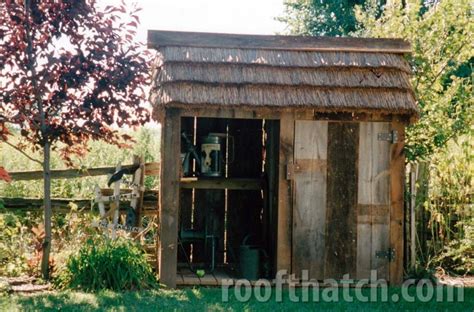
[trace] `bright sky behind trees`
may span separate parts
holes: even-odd
[[[146,40],[146,29],[206,32],[236,33],[249,34],[273,34],[284,31],[285,27],[283,23],[276,21],[275,17],[280,16],[284,11],[283,0],[241,0],[237,1],[223,0],[126,0],[126,4],[136,2],[143,10],[140,12],[141,24],[139,28],[138,38],[141,42]],[[97,0],[100,5],[118,4],[121,0]]]

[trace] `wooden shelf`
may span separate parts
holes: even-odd
[[[181,188],[188,189],[218,189],[241,190],[261,190],[262,186],[261,179],[249,178],[182,178],[180,182]]]

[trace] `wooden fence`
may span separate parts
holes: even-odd
[[[78,169],[67,169],[51,170],[51,179],[64,179],[81,178],[108,175],[115,173],[116,167],[102,167]],[[37,210],[43,206],[43,200],[39,198],[22,198],[0,197],[6,209],[11,209],[27,211],[33,211]],[[70,210],[69,205],[71,203],[77,205],[79,209],[91,207],[91,202],[94,195],[95,194],[91,193],[91,198],[86,199],[80,198],[52,198],[52,207],[54,212],[66,213]],[[144,194],[143,211],[147,214],[156,214],[158,198],[158,190],[147,190]],[[28,171],[8,172],[13,181],[27,181],[43,179],[43,171],[39,170],[37,171]],[[160,163],[156,162],[144,163],[145,171],[145,176],[159,176],[160,168]],[[137,157],[134,157],[134,164],[126,165],[121,165],[122,169],[131,168],[136,165]],[[103,194],[109,193],[109,189],[102,189]]]

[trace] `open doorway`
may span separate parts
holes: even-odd
[[[181,171],[179,225],[178,234],[178,283],[190,284],[207,284],[219,283],[218,278],[223,277],[256,279],[262,277],[269,277],[272,273],[276,236],[277,182],[278,172],[278,121],[258,119],[240,119],[183,117],[181,121]]]

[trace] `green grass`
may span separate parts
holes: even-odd
[[[0,310],[13,311],[148,311],[279,311],[323,310],[342,311],[389,311],[393,310],[414,311],[473,311],[474,305],[474,288],[464,288],[464,301],[452,303],[448,302],[437,302],[435,298],[427,303],[418,301],[412,302],[401,301],[396,303],[392,302],[346,302],[342,300],[338,302],[319,302],[295,303],[290,301],[288,291],[283,292],[283,302],[275,302],[275,297],[264,303],[258,301],[254,298],[245,303],[238,302],[233,295],[233,290],[230,291],[229,302],[222,302],[220,288],[187,288],[178,290],[167,290],[163,289],[151,291],[118,293],[109,291],[96,294],[89,294],[78,292],[63,292],[31,296],[20,296],[16,295],[0,297]],[[394,294],[400,294],[400,288],[389,288],[389,298]],[[367,294],[371,291],[364,288],[363,293]],[[301,289],[297,289],[297,294],[301,296]],[[415,289],[411,288],[410,294],[414,293]],[[350,294],[355,294],[353,289]],[[325,290],[319,290],[321,294]]]

